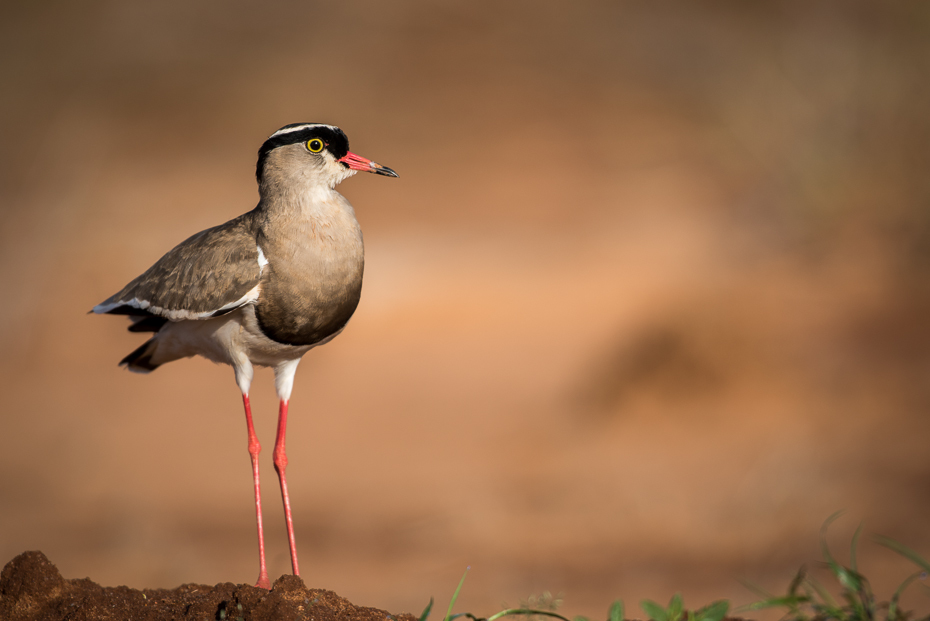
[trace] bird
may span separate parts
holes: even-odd
[[[347,135],[338,127],[319,123],[291,123],[275,131],[260,145],[256,170],[260,201],[254,209],[215,227],[199,232],[174,247],[134,280],[92,309],[92,313],[130,316],[129,332],[153,332],[150,339],[122,359],[119,366],[144,374],[175,360],[199,355],[214,362],[232,366],[245,413],[254,489],[259,553],[259,575],[256,587],[271,589],[265,558],[259,464],[260,444],[254,430],[249,394],[255,366],[273,368],[279,407],[273,462],[280,484],[293,574],[300,575],[286,475],[287,459],[285,442],[288,407],[296,370],[302,357],[311,349],[329,342],[343,330],[359,304],[364,270],[363,235],[351,204],[335,189],[338,184],[360,171],[398,178],[397,172],[350,151]]]

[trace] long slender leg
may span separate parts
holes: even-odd
[[[299,571],[297,554],[290,503],[286,479],[287,460],[285,443],[288,403],[288,399],[281,399],[280,402],[277,432],[274,450],[274,465],[279,478],[283,502],[293,571],[294,575],[299,575]]]
[[[263,532],[259,468],[259,456],[261,447],[254,430],[250,403],[247,393],[243,393],[243,400],[248,430],[248,448],[251,460],[253,474],[256,510],[260,563],[260,573],[255,586],[266,589],[271,589],[270,582],[266,566]]]

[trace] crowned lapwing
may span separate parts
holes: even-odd
[[[168,362],[196,355],[233,367],[244,405],[254,485],[260,564],[257,587],[270,588],[264,550],[259,469],[260,445],[253,427],[249,391],[255,365],[274,368],[279,414],[273,461],[281,486],[293,573],[300,575],[285,471],[287,464],[285,441],[288,408],[295,372],[302,356],[314,347],[328,342],[343,330],[359,303],[364,265],[362,234],[351,205],[334,187],[360,170],[397,178],[393,170],[348,151],[348,138],[339,128],[330,125],[302,123],[284,126],[269,137],[258,151],[257,173],[260,199],[256,208],[221,225],[197,233],[168,252],[149,269],[92,310],[96,313],[130,315],[130,332],[154,332],[154,336],[119,363],[132,371],[147,373]]]

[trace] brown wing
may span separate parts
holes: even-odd
[[[168,252],[151,267],[121,290],[94,308],[95,313],[125,314],[139,316],[157,316],[173,321],[189,319],[201,319],[221,315],[254,301],[264,262],[246,214],[222,225],[197,233]]]

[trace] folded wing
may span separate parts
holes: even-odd
[[[244,215],[224,224],[201,232],[184,241],[167,253],[145,272],[108,299],[93,308],[93,312],[131,315],[134,321],[130,331],[156,331],[167,321],[198,320],[223,315],[258,299],[260,277],[267,262]]]

